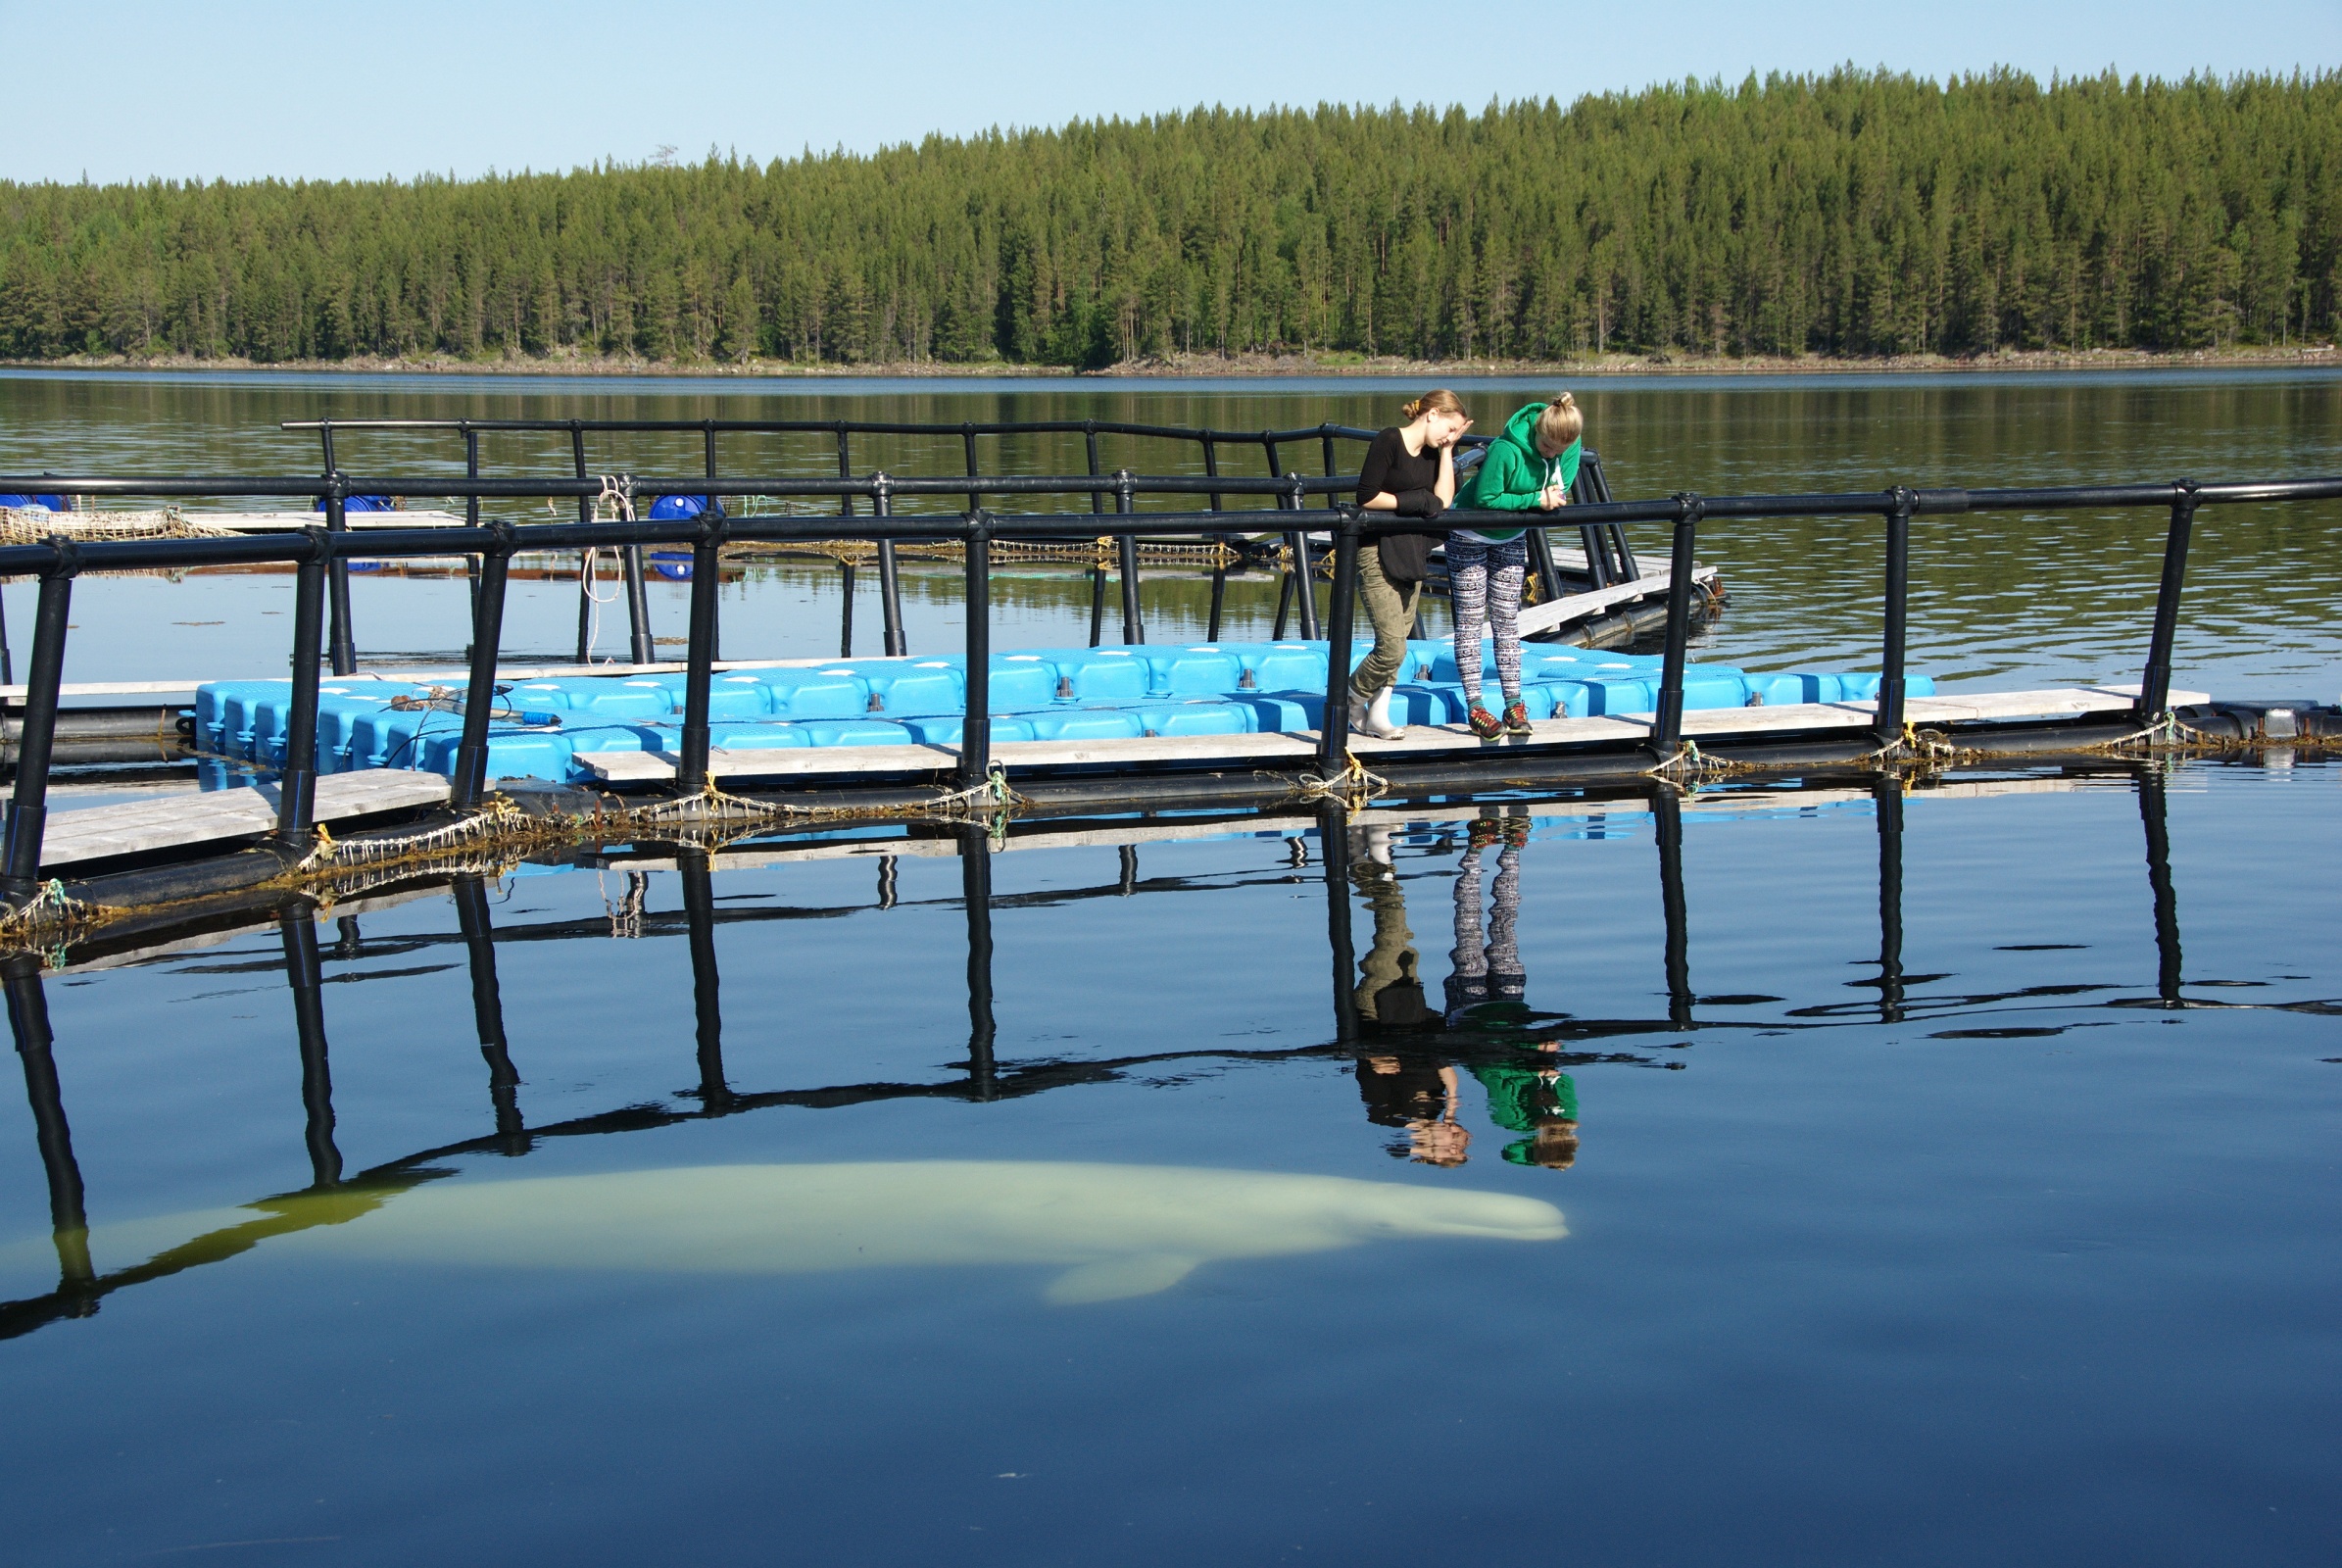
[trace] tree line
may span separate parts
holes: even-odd
[[[1090,367],[1170,353],[1300,352],[1551,360],[1603,352],[1849,356],[2104,348],[2171,350],[2331,339],[2342,308],[2342,74],[2038,81],[2009,70],[1946,82],[1850,69],[1486,108],[1198,111],[772,161],[623,166],[461,179],[71,184],[0,182],[0,357],[28,361],[91,354],[293,360],[587,355],[662,361],[1012,362]]]

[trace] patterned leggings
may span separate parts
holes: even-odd
[[[1450,1026],[1462,1025],[1474,1004],[1489,1002],[1520,1002],[1525,995],[1525,976],[1518,950],[1516,931],[1520,901],[1520,849],[1509,844],[1499,853],[1497,874],[1493,886],[1494,906],[1485,927],[1483,921],[1482,851],[1471,848],[1459,861],[1454,892],[1454,946],[1450,952],[1451,971],[1445,987]]]
[[[1494,545],[1450,534],[1445,553],[1451,579],[1456,662],[1467,699],[1473,706],[1481,704],[1483,667],[1481,642],[1492,630],[1498,674],[1506,706],[1520,700],[1522,657],[1518,620],[1529,554],[1525,537]]]

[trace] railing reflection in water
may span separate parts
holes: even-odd
[[[735,1092],[723,1066],[718,926],[777,911],[716,911],[707,851],[681,847],[675,856],[693,981],[698,1079],[692,1109],[638,1105],[531,1128],[520,1105],[521,1076],[509,1051],[488,888],[478,875],[457,876],[450,890],[468,974],[495,1132],[345,1174],[337,1144],[316,908],[305,899],[290,900],[276,914],[295,1024],[311,1193],[347,1192],[358,1205],[448,1173],[431,1162],[464,1154],[523,1155],[544,1139],[629,1131],[783,1105],[818,1108],[920,1098],[993,1102],[1115,1079],[1135,1068],[1185,1060],[1355,1059],[1372,1120],[1409,1128],[1409,1140],[1392,1151],[1440,1163],[1459,1163],[1461,1146],[1439,1126],[1439,1106],[1408,1108],[1369,1076],[1454,1081],[1454,1066],[1518,1068],[1551,1081],[1567,1067],[1596,1062],[1678,1065],[1646,1054],[1567,1049],[1565,1044],[1701,1029],[1691,978],[1682,798],[1664,786],[1650,796],[1663,925],[1664,1014],[1641,1018],[1589,1019],[1527,1008],[1520,975],[1484,966],[1482,991],[1450,980],[1446,1007],[1406,1016],[1389,1005],[1390,954],[1374,946],[1362,966],[1352,929],[1361,892],[1386,930],[1374,875],[1359,879],[1357,830],[1339,805],[1326,805],[1315,828],[1326,900],[1334,1031],[1329,1041],[1289,1049],[1200,1048],[1112,1058],[1049,1059],[1003,1067],[996,1057],[993,857],[999,847],[980,824],[956,830],[965,923],[968,1045],[958,1077],[930,1083],[852,1083],[798,1090]],[[105,1275],[92,1266],[83,1184],[58,1075],[41,960],[19,954],[0,970],[47,1186],[60,1283],[46,1295],[0,1304],[0,1338],[16,1337],[62,1318],[90,1316],[111,1292],[235,1254],[292,1223],[267,1216]],[[1871,785],[1878,854],[1878,1022],[1907,1018],[1902,911],[1904,782],[1883,776]],[[2130,771],[2142,822],[2157,957],[2156,1005],[2181,1007],[2181,948],[2162,772],[2148,763]],[[1458,893],[1456,955],[1481,943],[1478,847],[1534,818],[1537,806],[1512,802],[1461,819],[1467,833],[1470,917]],[[1531,1162],[1566,1165],[1575,1152],[1575,1104],[1564,1077],[1529,1133],[1564,1155]],[[1070,895],[1128,897],[1144,891],[1136,845],[1120,844],[1115,883]],[[1517,911],[1517,841],[1500,854],[1497,920]],[[875,907],[896,906],[895,857],[879,856]],[[356,920],[343,918],[335,956],[363,956]],[[1307,839],[1294,838],[1292,866],[1307,865]],[[1482,954],[1492,958],[1501,945],[1491,933]],[[1484,1004],[1504,1002],[1492,1025]],[[1439,824],[1438,811],[1408,819]]]

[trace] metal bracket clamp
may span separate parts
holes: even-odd
[[[78,542],[64,534],[51,534],[46,541],[57,558],[52,565],[42,568],[39,575],[45,577],[75,578],[82,568],[82,559]]]

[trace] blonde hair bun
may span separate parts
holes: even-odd
[[[1565,391],[1555,394],[1548,402],[1537,420],[1536,429],[1538,437],[1557,447],[1564,447],[1580,438],[1584,428],[1584,416],[1571,394]]]
[[[1433,390],[1402,406],[1401,416],[1410,422],[1428,413],[1437,413],[1467,416],[1465,408],[1452,391],[1443,388]]]

